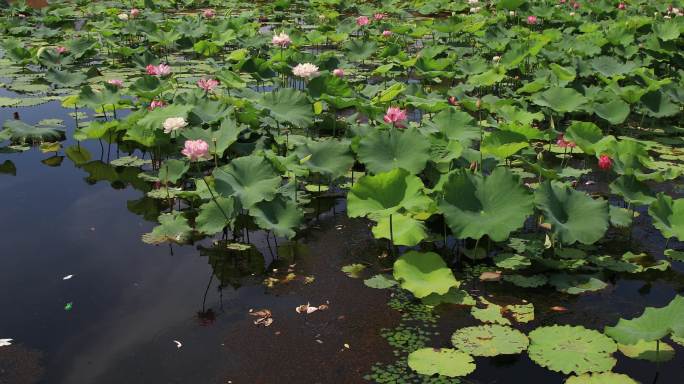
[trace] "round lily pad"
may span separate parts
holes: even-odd
[[[504,275],[503,278],[504,280],[513,284],[517,286],[527,288],[531,288],[540,287],[546,284],[548,281],[547,276],[539,274],[537,275],[526,276],[522,275]]]
[[[497,266],[498,267],[506,269],[515,270],[523,269],[528,267],[531,265],[531,261],[526,257],[521,255],[509,253],[502,253],[494,256],[494,261]]]
[[[607,283],[591,275],[574,275],[561,273],[552,275],[549,278],[549,283],[555,287],[558,291],[570,294],[579,294],[587,292],[591,292],[601,290],[607,287]]]
[[[420,374],[429,375],[438,374],[449,377],[465,376],[474,371],[476,367],[472,357],[466,353],[454,349],[444,348],[440,349],[432,348],[421,348],[408,355],[408,363],[409,367]]]
[[[507,326],[495,325],[488,325],[468,327],[457,330],[452,336],[452,344],[457,348],[474,356],[495,356],[503,354],[517,354],[527,349],[529,342],[528,338],[522,332]]]
[[[617,349],[615,342],[600,332],[579,326],[561,326],[556,325],[548,327],[541,327],[534,330],[529,334],[530,342],[528,353],[531,359],[542,367],[567,374],[573,373],[601,372],[610,370],[616,363],[616,359],[611,356]]]
[[[579,376],[572,376],[568,378],[565,382],[565,384],[640,384],[628,376],[623,374],[611,372],[601,372],[603,373],[583,374]]]

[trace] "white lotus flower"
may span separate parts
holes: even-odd
[[[163,123],[164,133],[168,133],[167,134],[185,127],[188,125],[187,121],[182,117],[170,117],[172,118],[167,118]]]
[[[118,18],[122,21],[128,21],[129,19],[129,15],[126,13],[120,13],[118,16]]]
[[[294,67],[292,71],[295,76],[301,77],[309,80],[319,75],[319,69],[317,66],[310,63],[297,64],[299,65]]]
[[[14,340],[12,339],[0,339],[0,347],[9,346],[13,345],[10,343]]]

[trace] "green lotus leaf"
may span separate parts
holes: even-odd
[[[588,99],[578,92],[571,88],[554,87],[540,93],[537,93],[531,97],[532,102],[538,105],[550,108],[557,112],[571,112],[576,110],[580,107],[587,103]]]
[[[501,116],[505,121],[510,122],[514,122],[519,123],[525,125],[530,125],[534,121],[540,121],[544,120],[544,116],[541,112],[533,113],[528,111],[524,109],[518,108],[512,105],[503,105],[496,110],[497,115]]]
[[[675,237],[681,241],[684,241],[684,198],[677,199],[673,199],[669,196],[661,192],[657,196],[656,200],[650,204],[648,211],[653,220],[653,224],[666,238]]]
[[[681,113],[680,106],[673,102],[669,96],[660,90],[645,93],[640,99],[644,107],[644,110],[647,115],[658,118],[673,116],[679,113]]]
[[[532,199],[530,194],[520,183],[517,177],[505,168],[498,167],[487,178],[479,174],[473,174],[466,171],[458,171],[450,175],[443,187],[444,196],[438,207],[444,215],[449,226],[456,237],[478,239],[487,234],[493,241],[502,241],[509,237],[511,232],[521,227],[526,219],[532,212]]]
[[[311,171],[317,173],[336,179],[346,174],[354,163],[354,158],[349,146],[348,142],[333,140],[313,141],[315,140],[307,140],[298,146],[295,152],[300,159],[307,159],[303,165]]]
[[[640,266],[640,265],[623,260],[617,259],[611,256],[593,256],[589,258],[592,263],[599,267],[616,272],[622,272],[635,273],[642,272],[644,268]]]
[[[87,76],[80,72],[72,72],[64,70],[53,69],[49,69],[45,74],[45,78],[51,83],[60,87],[71,88],[77,87],[83,83],[87,80]]]
[[[430,126],[442,133],[450,140],[456,140],[461,142],[464,146],[468,146],[474,141],[480,139],[480,130],[475,121],[468,113],[451,108],[448,108],[436,114],[428,124]]]
[[[504,306],[504,311],[508,313],[516,322],[521,323],[526,323],[530,322],[534,320],[535,314],[534,305],[531,303],[527,303],[525,304],[511,304]]]
[[[526,335],[519,331],[510,327],[495,324],[493,325],[473,326],[460,329],[453,333],[451,340],[454,347],[473,356],[492,356],[517,354],[527,349],[529,341]]]
[[[617,125],[623,123],[629,115],[630,111],[629,105],[623,101],[618,99],[605,103],[601,104],[595,104],[593,107],[595,113],[600,117],[606,120],[612,124]]]
[[[269,111],[270,115],[276,120],[282,122],[287,122],[295,126],[302,128],[306,128],[312,124],[314,115],[312,106],[309,102],[305,93],[291,88],[283,88],[269,93],[265,93],[258,101],[261,107]]]
[[[165,91],[170,89],[171,85],[167,81],[161,80],[157,77],[153,76],[147,76],[147,75],[137,79],[129,88],[131,92],[139,97],[151,100]]]
[[[182,130],[182,136],[189,140],[202,140],[209,144],[209,153],[221,157],[230,146],[236,142],[241,130],[233,119],[227,118],[222,121],[218,130],[209,129],[203,129],[199,127],[195,127]]]
[[[295,236],[296,232],[295,230],[299,228],[303,218],[303,214],[298,207],[296,203],[288,199],[279,196],[271,200],[265,201],[260,201],[250,206],[249,212],[258,226],[263,229],[272,231],[275,235],[289,239]],[[217,190],[218,188],[218,179],[217,181]]]
[[[587,373],[577,376],[572,376],[568,378],[565,382],[565,384],[640,384],[628,376],[623,374],[611,372],[602,372],[600,373],[593,373],[591,374]]]
[[[185,161],[174,159],[169,159],[162,163],[159,169],[159,178],[162,182],[167,183],[173,184],[179,181],[188,170],[190,165]]]
[[[443,348],[439,349],[433,348],[421,348],[408,355],[408,366],[415,371],[424,375],[432,375],[437,374],[449,377],[456,377],[468,375],[475,370],[476,366],[471,356],[463,352],[458,351],[454,349]]]
[[[604,149],[610,154],[613,161],[613,168],[617,173],[629,175],[634,174],[643,169],[643,166],[651,166],[651,161],[646,146],[639,141],[628,138],[621,139],[623,140],[610,142]]]
[[[344,47],[346,51],[347,59],[354,61],[362,61],[367,59],[373,55],[377,49],[377,45],[375,42],[362,40],[363,39],[350,39]]]
[[[368,215],[378,218],[395,213],[402,209],[417,212],[425,211],[433,201],[424,194],[424,186],[421,180],[416,176],[411,175],[403,169],[396,169],[391,171],[374,175],[366,175],[360,178],[350,190],[347,196],[347,213],[349,217],[362,217]]]
[[[501,253],[494,256],[494,261],[497,267],[512,270],[518,270],[526,268],[531,266],[531,262],[529,258],[521,255],[509,253]]]
[[[366,265],[357,263],[354,264],[346,265],[341,268],[341,271],[345,273],[348,277],[355,278],[359,278],[361,277],[361,273],[366,269]]]
[[[667,249],[664,251],[664,255],[671,259],[671,260],[684,262],[684,251],[677,251],[673,249]]]
[[[608,228],[609,220],[608,204],[603,200],[595,200],[585,193],[572,189],[561,183],[557,182],[546,181],[539,186],[534,195],[536,206],[543,211],[545,220],[551,224],[551,229],[557,238],[564,243],[571,244],[578,242],[585,244],[592,244],[601,238]]]
[[[359,160],[365,164],[370,172],[375,173],[386,172],[396,168],[403,168],[412,174],[416,174],[423,170],[430,157],[429,149],[430,143],[427,138],[414,129],[409,129],[405,131],[393,131],[387,132],[379,131],[375,131],[363,138],[359,144],[357,152],[359,157]]]
[[[574,275],[562,273],[554,274],[549,277],[549,284],[555,287],[558,291],[570,294],[581,294],[587,292],[592,292],[604,289],[608,286],[605,282],[591,275]]]
[[[491,154],[501,159],[505,159],[513,155],[524,148],[529,146],[527,139],[524,135],[515,132],[498,130],[487,135],[483,140],[480,149],[483,154]]]
[[[668,41],[677,39],[679,37],[681,28],[675,20],[666,20],[655,22],[651,24],[653,31],[658,37],[660,39],[664,41]]]
[[[510,325],[511,321],[503,316],[504,307],[490,302],[482,297],[478,298],[484,305],[483,309],[474,305],[471,309],[471,315],[475,318],[485,323],[489,323],[505,325]]]
[[[400,257],[394,263],[394,279],[400,282],[402,288],[408,290],[417,298],[422,298],[434,293],[442,295],[447,293],[450,288],[459,286],[460,284],[455,278],[452,272],[440,256],[433,252],[426,252],[408,251]]]
[[[65,154],[74,164],[78,166],[89,162],[92,157],[91,153],[84,147],[75,145],[69,147],[65,149]]]
[[[619,195],[628,203],[636,205],[648,205],[652,203],[656,200],[654,194],[646,184],[640,181],[634,175],[621,175],[610,184],[609,186],[612,193]]]
[[[0,174],[4,174],[9,175],[16,176],[16,172],[17,170],[15,164],[10,160],[5,160],[4,162],[0,163]]]
[[[158,219],[160,225],[156,226],[151,232],[142,235],[142,241],[149,244],[159,244],[168,241],[178,243],[183,243],[188,239],[192,229],[188,224],[188,222],[181,212],[175,211],[174,212],[161,214]]]
[[[380,289],[386,289],[394,286],[398,284],[396,281],[386,276],[386,275],[379,274],[367,279],[365,279],[364,282],[365,285],[371,288]]]
[[[625,228],[630,227],[633,221],[632,212],[628,209],[611,205],[609,205],[609,210],[610,224],[615,227],[620,228]]]
[[[424,305],[432,306],[436,306],[442,304],[454,304],[459,305],[472,306],[476,305],[475,299],[465,291],[463,290],[452,287],[446,294],[440,295],[436,293],[433,293],[421,299]]]
[[[139,167],[151,163],[151,160],[146,159],[142,159],[138,157],[134,156],[123,156],[110,162],[111,165],[119,167],[119,166],[124,167]]]
[[[675,350],[667,343],[660,341],[646,341],[642,340],[634,344],[629,345],[627,344],[618,344],[618,349],[626,356],[634,359],[638,359],[653,362],[665,362],[671,360],[675,354]]]
[[[609,56],[602,56],[594,58],[590,62],[591,68],[595,71],[602,75],[606,77],[612,77],[616,75],[620,75],[628,73],[636,67],[634,64],[623,63],[619,61],[613,57]]]
[[[238,158],[233,160],[228,164],[218,168],[213,171],[217,191],[224,196],[234,196],[240,203],[242,208],[250,208],[255,204],[264,200],[268,201],[274,198],[278,187],[280,186],[281,179],[275,171],[270,163],[262,157],[253,155]],[[282,206],[272,207],[273,211],[283,207]]]
[[[62,129],[58,128],[40,127],[27,124],[20,120],[10,119],[6,119],[3,125],[4,131],[12,142],[29,142],[58,141],[62,139],[64,134]]]
[[[584,152],[588,154],[595,154],[597,151],[597,147],[603,138],[604,140],[604,134],[598,126],[592,123],[575,121],[568,128],[565,134],[567,140],[575,142],[580,148]]]
[[[137,121],[137,125],[138,125],[146,129],[155,130],[162,130],[164,121],[168,118],[178,117],[187,118],[188,113],[195,107],[193,105],[173,104],[162,108],[157,108],[145,114],[141,119]]]
[[[394,214],[378,218],[377,223],[372,229],[373,236],[377,239],[381,238],[388,239],[393,239],[395,245],[411,246],[415,246],[428,237],[427,231],[425,226],[422,222],[407,215],[399,214]],[[393,223],[390,229],[390,221]]]
[[[601,372],[610,370],[616,364],[616,359],[612,357],[612,353],[616,352],[617,346],[610,338],[597,331],[578,326],[563,326],[555,325],[538,328],[529,333],[530,344],[528,348],[528,355],[536,363],[548,369],[566,374],[575,373],[580,374],[588,372]]]
[[[522,275],[504,275],[503,278],[504,280],[513,284],[520,287],[527,288],[533,288],[540,287],[547,284],[548,280],[546,276],[541,274],[537,275],[526,276]]]
[[[684,337],[684,324],[681,320],[684,316],[684,296],[678,295],[666,306],[659,308],[647,307],[641,316],[628,320],[624,319],[620,319],[615,326],[606,326],[604,332],[609,336],[621,344],[635,344],[641,341],[652,341],[659,340],[672,333],[675,337]]]
[[[234,198],[228,198],[219,196],[210,201],[203,204],[199,207],[199,213],[195,221],[197,231],[206,235],[213,235],[224,230],[224,228],[232,226],[236,213]]]

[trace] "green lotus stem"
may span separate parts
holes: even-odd
[[[199,167],[199,163],[197,161],[196,164],[196,168],[200,176],[200,177],[205,184],[210,194],[212,200],[218,208],[224,217],[227,223],[231,221],[230,220],[225,212],[216,199],[216,198],[212,191],[210,186],[206,180]],[[168,173],[168,164],[167,166],[167,175]],[[168,192],[168,186],[167,188],[167,194]]]
[[[212,142],[214,146],[214,155],[213,153],[215,168],[219,167],[218,166],[217,153],[217,140],[214,136],[214,138],[212,138]]]
[[[390,242],[391,252],[393,255],[394,251],[394,246],[393,227],[393,221],[392,214],[389,215],[390,233]]]

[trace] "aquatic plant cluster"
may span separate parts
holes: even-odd
[[[679,197],[684,170],[683,109],[684,97],[684,16],[679,1],[607,1],[445,0],[405,1],[281,0],[255,4],[244,1],[146,1],[56,3],[37,11],[18,2],[0,11],[2,107],[27,107],[58,100],[74,120],[73,138],[78,142],[96,140],[128,154],[110,162],[130,183],[140,185],[162,210],[155,228],[141,237],[147,244],[190,243],[209,236],[247,245],[250,230],[260,229],[274,237],[292,239],[306,226],[312,202],[322,196],[345,196],[348,216],[370,220],[372,236],[387,244],[394,276],[377,275],[365,283],[374,288],[400,287],[424,305],[465,305],[482,325],[455,330],[451,348],[431,348],[423,334],[404,327],[386,337],[397,348],[409,353],[404,364],[367,377],[388,382],[410,370],[444,383],[475,371],[474,357],[526,353],[537,365],[568,375],[567,383],[636,382],[613,371],[616,352],[661,362],[670,342],[684,344],[684,298],[676,295],[666,307],[645,309],[643,315],[595,330],[571,325],[545,325],[525,334],[513,326],[534,319],[534,305],[524,302],[507,305],[483,296],[473,297],[461,287],[472,281],[500,281],[526,289],[550,287],[569,296],[604,290],[614,274],[663,273],[684,259],[684,198]],[[16,116],[0,129],[0,153],[27,151],[36,146],[46,153],[61,151],[78,166],[84,166],[92,156],[80,145],[61,148],[66,132],[57,119],[46,119],[33,126]],[[665,244],[646,252],[629,246],[636,220],[644,221]]]

